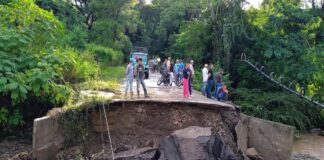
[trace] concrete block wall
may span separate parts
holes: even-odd
[[[33,158],[37,159],[38,160],[55,160],[56,158],[56,154],[59,152],[63,145],[64,141],[62,130],[57,119],[53,117],[49,116],[44,116],[46,117],[39,118],[34,120],[33,133]]]
[[[245,152],[247,148],[255,148],[262,157],[266,160],[290,160],[292,155],[293,137],[294,127],[287,125],[265,120],[249,116],[242,114],[241,117],[241,122],[237,125],[236,129],[238,137],[238,144],[240,149]]]

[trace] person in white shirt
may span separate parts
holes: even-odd
[[[171,62],[171,57],[168,57],[168,59],[166,63],[168,72],[170,72]]]
[[[206,91],[207,87],[206,89],[208,82],[208,67],[207,69],[208,65],[209,64],[205,64],[203,69],[202,70],[203,82],[202,86],[201,91],[204,96],[206,95]]]

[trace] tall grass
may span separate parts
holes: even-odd
[[[124,78],[125,74],[126,70],[125,72],[125,67],[123,66],[113,66],[109,67],[104,65],[100,65],[100,72],[99,76],[100,80],[107,81],[120,81]]]

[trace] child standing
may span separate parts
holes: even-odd
[[[190,98],[189,95],[189,81],[190,71],[188,67],[188,64],[186,64],[184,69],[183,72],[183,94],[184,98]]]

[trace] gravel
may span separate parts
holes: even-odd
[[[315,157],[308,154],[295,154],[297,155],[293,155],[293,159],[291,160],[320,160],[320,159]]]

